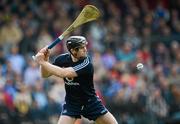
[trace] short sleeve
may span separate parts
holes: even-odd
[[[57,56],[52,63],[52,64],[57,66],[62,67],[64,66],[64,63],[66,63],[66,59],[68,54],[62,54],[58,56]]]
[[[78,75],[79,76],[80,75],[93,74],[93,66],[89,59],[90,58],[86,58],[84,61],[77,65],[73,67],[73,68]]]

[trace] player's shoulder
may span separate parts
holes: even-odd
[[[67,58],[71,55],[68,53],[63,53],[65,54],[61,54],[56,57],[55,60],[58,60],[61,59],[59,60]]]
[[[92,64],[92,58],[89,56],[85,57],[82,61],[81,59],[81,63],[88,62],[86,63]]]
[[[65,54],[61,54],[56,57],[54,61],[54,63],[58,63],[61,62],[61,63],[65,61],[67,61],[70,56],[70,54],[68,53],[63,53]]]
[[[76,63],[77,64],[73,66],[73,69],[76,71],[87,69],[89,69],[93,68],[93,65],[90,57],[89,56],[85,57],[85,58],[80,60],[80,61]]]

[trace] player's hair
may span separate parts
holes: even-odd
[[[72,36],[68,38],[66,42],[67,49],[70,51],[72,49],[78,48],[79,47],[85,44],[86,45],[88,43],[85,37],[81,36]]]

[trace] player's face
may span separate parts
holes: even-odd
[[[79,47],[74,49],[76,57],[77,58],[83,58],[87,56],[87,50],[86,45],[83,45]]]

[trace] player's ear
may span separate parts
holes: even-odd
[[[70,53],[73,54],[76,52],[74,49],[70,49]]]

